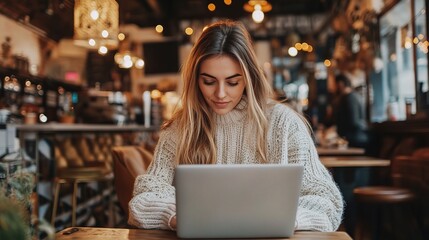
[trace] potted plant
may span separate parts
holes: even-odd
[[[4,193],[0,193],[0,235],[2,240],[25,240],[30,238],[30,226],[28,223],[29,221],[27,217],[28,216],[23,209],[22,205],[21,205],[16,201],[12,200],[11,198],[5,197]]]
[[[33,190],[35,186],[35,174],[28,172],[17,172],[4,179],[0,180],[0,239],[5,240],[38,239],[39,230],[42,229],[46,234],[46,239],[54,239],[55,229],[43,220],[39,220],[37,216],[31,214],[33,206],[31,197],[34,193]]]
[[[70,112],[65,112],[64,114],[60,116],[60,122],[62,123],[71,124],[75,122],[75,117],[74,112],[68,111]]]
[[[61,115],[60,116],[60,122],[62,123],[71,124],[75,122],[75,116],[74,107],[72,106],[68,106],[66,107],[65,107]]]

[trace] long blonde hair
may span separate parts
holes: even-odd
[[[202,62],[209,57],[219,55],[227,55],[237,60],[243,70],[245,81],[245,90],[244,95],[246,95],[248,104],[247,108],[249,120],[255,123],[257,140],[257,152],[263,162],[267,162],[266,135],[268,123],[264,113],[267,107],[268,101],[272,96],[272,90],[270,85],[266,79],[261,68],[259,67],[250,36],[244,26],[239,22],[225,20],[214,23],[204,30],[191,51],[185,64],[181,70],[182,79],[184,83],[181,99],[182,107],[174,114],[172,118],[163,125],[165,129],[174,122],[176,123],[180,133],[176,157],[179,164],[212,164],[216,163],[215,124],[212,111],[204,99],[198,85],[198,81],[199,69]]]

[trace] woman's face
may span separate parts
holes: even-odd
[[[230,112],[240,101],[245,88],[245,82],[244,75],[238,61],[231,57],[226,55],[221,55],[219,56],[209,57],[201,63],[198,79],[199,87],[204,98],[207,103],[214,112],[220,115]]]

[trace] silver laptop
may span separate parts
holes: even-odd
[[[302,179],[303,165],[256,164],[246,165],[177,165],[175,176],[176,191],[177,235],[181,238],[250,238],[273,237],[288,237],[293,236],[299,195]]]

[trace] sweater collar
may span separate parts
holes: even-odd
[[[224,124],[229,124],[240,121],[241,120],[246,116],[247,110],[247,100],[246,96],[243,96],[239,103],[229,112],[223,115],[219,115],[215,113],[214,114],[216,123],[219,124],[226,125]]]

